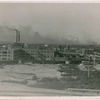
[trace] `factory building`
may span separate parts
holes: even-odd
[[[14,50],[13,50],[11,45],[9,44],[0,44],[0,61],[13,61],[14,57]]]
[[[51,48],[38,48],[40,49],[34,48],[35,49],[31,48],[26,48],[28,49],[24,49],[25,51],[33,57],[38,60],[44,59],[45,60],[53,60],[54,54],[54,50]]]
[[[13,55],[14,57],[13,49],[8,50],[10,49],[0,49],[0,61],[13,61]]]

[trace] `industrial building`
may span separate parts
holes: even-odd
[[[1,63],[3,61],[13,61],[14,59],[14,53],[15,45],[16,44],[20,44],[20,31],[16,29],[7,28],[13,31],[16,31],[16,39],[15,44],[14,44],[5,43],[1,43],[0,46],[0,59]]]
[[[49,48],[47,48],[35,49],[36,48],[33,49],[28,48],[23,50],[26,50],[24,51],[28,53],[33,57],[38,60],[44,60],[42,59],[47,60],[53,60],[54,54],[54,50]]]
[[[43,62],[45,61],[54,63],[52,62],[63,62],[65,63],[66,61],[74,64],[78,63],[77,64],[82,62],[83,61],[91,61],[89,62],[93,61],[92,57],[93,58],[97,59],[95,61],[99,63],[100,63],[100,53],[98,52],[94,52],[94,47],[89,46],[88,48],[88,46],[78,45],[68,45],[51,44],[47,45],[49,44],[29,44],[21,43],[20,31],[16,29],[7,28],[10,29],[12,31],[16,32],[15,35],[16,33],[15,43],[11,44],[0,44],[0,61],[17,61],[22,60],[23,57],[23,61],[28,61],[29,58],[30,60],[31,61],[35,62],[39,61],[43,61]],[[77,38],[73,37],[71,38],[75,38],[75,41],[78,40]],[[94,56],[95,54],[95,58]]]
[[[14,54],[13,49],[8,50],[10,49],[0,49],[0,61],[13,61],[14,60],[14,56],[13,58]]]
[[[12,45],[8,44],[1,43],[0,46],[0,61],[13,61],[14,59],[14,50],[12,49]]]

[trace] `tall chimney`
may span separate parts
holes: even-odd
[[[16,30],[16,43],[20,43],[20,31]]]

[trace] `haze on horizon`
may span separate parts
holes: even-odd
[[[95,4],[83,3],[85,4],[77,3],[79,4],[73,3],[50,3],[36,3],[0,3],[0,41],[14,42],[15,40],[15,32],[8,29],[7,28],[7,27],[16,28],[20,30],[21,32],[21,41],[24,42],[34,43],[35,42],[40,42],[44,40],[44,42],[48,41],[51,42],[51,43],[60,41],[61,43],[65,42],[69,35],[70,36],[76,37],[78,38],[80,43],[86,44],[90,44],[93,42],[95,42],[100,43],[100,4]]]

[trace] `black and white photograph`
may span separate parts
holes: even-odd
[[[0,95],[5,97],[9,96],[14,97],[37,97],[35,96],[42,97],[46,96],[51,97],[59,96],[62,97],[69,97],[78,96],[82,97],[89,96],[89,97],[94,96],[100,96],[100,3],[23,3],[25,2],[19,3],[4,3],[0,2]]]

